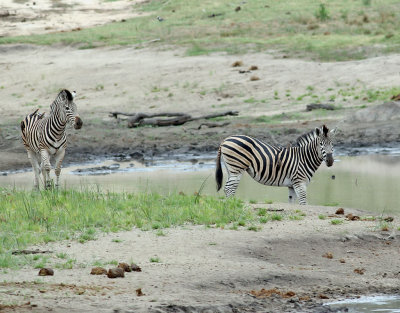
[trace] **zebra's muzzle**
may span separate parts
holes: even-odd
[[[78,116],[75,117],[75,121],[74,128],[76,129],[80,129],[82,127],[83,123],[80,117]]]
[[[328,153],[326,157],[326,164],[329,168],[330,167],[333,165],[334,161],[334,159],[332,153]]]

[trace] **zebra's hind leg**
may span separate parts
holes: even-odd
[[[65,154],[65,148],[60,148],[56,154],[55,157],[55,168],[56,182],[55,187],[58,188],[59,186],[59,181],[61,170],[62,161],[63,161]]]
[[[234,196],[241,178],[242,174],[243,173],[237,173],[233,174],[229,174],[229,176],[225,184],[224,189],[225,194],[227,197],[231,197]]]
[[[293,185],[294,190],[296,194],[299,199],[299,204],[302,205],[307,205],[307,187],[305,183],[297,183]]]
[[[293,204],[296,203],[297,196],[295,191],[293,187],[288,187],[289,193],[288,199],[289,203]]]
[[[28,157],[29,161],[30,160],[33,170],[35,177],[34,183],[34,187],[35,189],[39,189],[39,185],[40,169],[39,161],[36,153],[30,150],[27,151]]]
[[[44,149],[40,151],[41,153],[41,163],[43,180],[45,188],[47,189],[51,188],[50,171],[51,169],[50,156],[46,149]]]

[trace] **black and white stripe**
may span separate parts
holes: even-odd
[[[262,184],[272,186],[285,186],[289,188],[289,202],[293,203],[298,196],[300,204],[307,204],[307,195],[306,188],[313,175],[324,160],[328,166],[333,166],[333,152],[332,137],[331,133],[336,130],[330,131],[324,124],[323,126],[301,136],[297,139],[295,145],[284,147],[268,144],[254,138],[244,135],[232,136],[225,139],[221,144],[218,151],[216,169],[217,190],[221,189],[223,176],[221,165],[221,159],[222,157],[228,173],[228,178],[225,184],[224,189],[226,196],[234,196],[242,175],[246,171],[253,179]]]
[[[50,171],[51,167],[50,160],[50,156],[54,156],[55,162],[56,186],[59,186],[59,178],[61,170],[61,164],[64,158],[67,139],[66,132],[66,127],[68,123],[76,129],[82,128],[82,121],[77,113],[76,105],[73,100],[76,92],[71,93],[67,90],[62,90],[51,105],[49,115],[45,117],[44,113],[39,115],[38,110],[27,116],[21,123],[22,140],[26,149],[34,171],[35,177],[35,187],[39,189],[39,178],[40,172],[42,172],[44,185],[50,187]]]

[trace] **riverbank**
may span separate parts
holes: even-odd
[[[393,222],[388,222],[360,211],[345,208],[343,216],[335,214],[337,207],[293,206],[281,204],[265,204],[257,203],[250,206],[261,222],[264,216],[275,216],[264,223],[245,224],[232,229],[230,225],[205,227],[188,225],[160,230],[143,231],[138,229],[99,235],[96,240],[82,243],[70,240],[31,247],[54,252],[47,256],[47,265],[71,263],[71,268],[56,267],[54,276],[37,277],[38,269],[26,266],[18,270],[8,270],[2,274],[3,280],[1,284],[3,305],[12,303],[4,312],[89,312],[95,310],[99,312],[121,311],[150,312],[200,312],[206,310],[222,312],[335,312],[323,304],[336,299],[376,294],[397,294],[400,262],[396,256],[399,248],[399,223],[396,215]],[[106,277],[90,275],[90,269],[96,263],[108,268],[115,262],[134,262],[141,267],[142,272],[125,273],[125,277],[113,280]],[[137,296],[135,290],[140,288],[144,296]],[[353,218],[346,218],[346,214],[352,214]]]

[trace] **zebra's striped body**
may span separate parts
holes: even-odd
[[[46,187],[50,187],[50,171],[51,167],[50,160],[50,156],[54,156],[55,162],[56,186],[59,186],[59,178],[61,170],[61,166],[65,153],[67,139],[65,130],[68,123],[72,125],[76,130],[82,128],[82,121],[76,111],[76,106],[73,100],[75,93],[71,93],[67,90],[62,90],[51,105],[51,110],[49,115],[44,118],[44,114],[37,113],[38,110],[25,117],[21,124],[22,139],[32,165],[35,176],[35,187],[39,189],[39,178],[40,172],[42,172],[44,185]]]
[[[299,137],[293,146],[282,147],[265,143],[251,137],[242,135],[228,137],[221,144],[218,151],[216,171],[217,190],[221,188],[223,176],[221,165],[221,158],[223,159],[228,173],[228,178],[225,184],[224,191],[227,196],[234,196],[242,174],[246,171],[253,179],[262,184],[270,186],[285,186],[289,188],[289,202],[294,202],[297,196],[300,204],[306,204],[306,187],[315,172],[324,160],[329,167],[333,165],[333,148],[328,128],[324,125],[320,130],[320,128]]]

